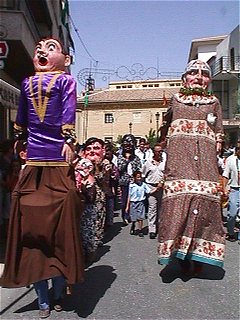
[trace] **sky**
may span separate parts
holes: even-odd
[[[153,78],[156,74],[155,67],[163,74],[169,72],[174,73],[183,71],[187,63],[192,39],[202,38],[229,34],[239,23],[239,1],[182,1],[113,1],[93,1],[69,0],[70,8],[70,15],[72,22],[71,31],[75,46],[74,64],[71,69],[72,74],[78,82],[78,92],[84,88],[83,84],[91,69],[96,88],[107,88],[109,81],[121,81],[126,75],[130,80],[128,70],[134,65],[135,74],[137,78],[143,65],[143,73],[148,69],[145,75]]]

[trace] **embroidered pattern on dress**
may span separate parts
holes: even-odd
[[[185,193],[190,194],[190,193],[195,194],[207,195],[208,196],[215,197],[216,199],[220,199],[222,190],[221,186],[219,182],[215,182],[199,180],[195,180],[179,179],[180,180],[165,181],[164,188],[163,198],[174,196]]]
[[[198,104],[208,104],[213,103],[217,101],[217,99],[215,96],[205,97],[207,96],[193,95],[184,95],[180,93],[176,93],[175,96],[177,100],[178,101],[185,104],[189,104],[193,105]]]
[[[183,255],[192,254],[201,257],[213,260],[222,261],[224,260],[225,246],[219,243],[198,238],[191,238],[186,236],[182,236],[174,240],[170,240],[159,243],[158,248],[159,259],[165,259],[170,257],[173,253],[177,251]]]
[[[170,129],[169,127],[169,136],[182,135],[194,135],[192,136],[199,135],[204,136],[210,139],[215,141],[215,134],[212,129],[208,125],[206,120],[193,120],[181,119],[177,119],[172,122]]]

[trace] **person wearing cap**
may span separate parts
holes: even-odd
[[[173,257],[177,257],[183,273],[199,274],[202,270],[203,264],[208,264],[223,267],[225,246],[225,234],[222,221],[221,210],[221,195],[219,185],[219,177],[217,161],[217,154],[221,149],[223,136],[222,115],[221,105],[216,97],[207,90],[211,80],[211,70],[208,64],[200,60],[192,60],[188,64],[182,77],[183,85],[179,92],[172,97],[160,131],[161,133],[160,141],[165,141],[168,136],[167,147],[168,156],[166,164],[164,190],[159,217],[158,243],[159,264],[169,264]]]

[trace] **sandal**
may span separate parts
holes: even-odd
[[[234,242],[236,241],[236,239],[235,235],[231,235],[227,234],[225,238],[227,241]]]
[[[55,311],[60,312],[63,310],[62,303],[63,305],[63,303],[62,299],[57,299],[59,300],[55,300],[53,304],[53,307]]]
[[[39,318],[44,319],[50,316],[50,309],[48,308],[46,309],[40,309],[39,312]]]

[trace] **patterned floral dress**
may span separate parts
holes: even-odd
[[[106,182],[106,175],[103,171],[101,172],[95,173],[96,187],[96,198],[95,202],[96,216],[95,240],[95,244],[96,248],[102,245],[103,242],[102,242],[104,234],[104,228],[106,216],[106,199],[104,189],[104,185]]]
[[[221,215],[219,180],[216,151],[216,140],[223,134],[221,105],[215,96],[188,96],[178,93],[172,99],[165,117],[165,124],[162,131],[164,136],[168,129],[168,142],[167,151],[168,157],[166,167],[166,178],[162,203],[159,218],[158,254],[160,264],[168,264],[173,256],[182,259],[189,259],[223,267],[225,239]]]

